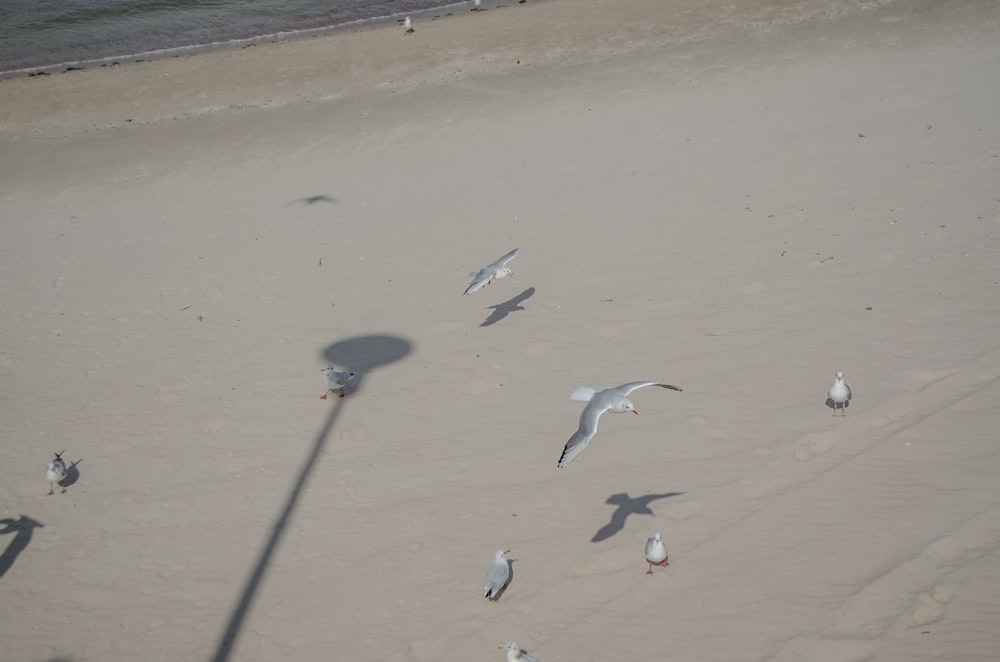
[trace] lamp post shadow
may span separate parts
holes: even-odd
[[[299,500],[325,446],[327,439],[348,399],[337,398],[324,424],[313,439],[312,446],[305,459],[253,567],[250,572],[212,657],[213,662],[224,662],[229,659],[233,651],[243,624],[264,579],[273,556],[293,515]],[[360,390],[367,375],[378,368],[401,360],[412,351],[411,343],[399,337],[386,335],[355,336],[335,343],[326,348],[323,353],[325,360],[343,365],[354,372],[355,390]]]
[[[35,528],[43,528],[43,524],[25,515],[21,515],[19,519],[8,518],[0,519],[0,525],[4,525],[0,530],[0,534],[15,533],[14,537],[0,556],[0,577],[5,575],[19,555],[30,543]]]

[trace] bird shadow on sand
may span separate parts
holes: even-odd
[[[296,199],[289,202],[288,205],[295,204],[302,204],[307,206],[311,206],[319,203],[336,204],[339,202],[336,198],[323,194],[319,194]]]
[[[351,401],[350,397],[334,399],[325,423],[317,432],[270,530],[264,540],[256,561],[250,570],[224,630],[221,634],[212,658],[213,662],[223,662],[231,658],[245,620],[262,585],[273,557],[292,519],[310,477],[316,470],[330,434],[346,403]],[[375,370],[403,359],[412,351],[412,343],[399,337],[387,335],[366,335],[346,339],[327,346],[322,354],[327,361],[349,367],[355,373],[356,391],[360,389],[365,378]]]
[[[72,463],[67,467],[66,474],[63,480],[59,483],[63,488],[67,488],[73,485],[79,481],[81,475],[78,466],[82,461],[82,458]]]
[[[505,318],[512,312],[524,310],[519,304],[534,295],[535,291],[535,287],[529,287],[519,294],[507,301],[488,307],[494,309],[490,315],[479,327],[484,327],[493,325]]]
[[[616,510],[612,514],[610,522],[600,529],[590,541],[594,543],[602,541],[614,535],[623,529],[628,516],[633,514],[654,515],[653,511],[648,506],[653,501],[685,494],[681,492],[669,492],[660,494],[648,494],[641,497],[632,498],[626,493],[614,494],[607,499],[606,503],[617,506]]]
[[[25,515],[21,515],[19,519],[8,518],[0,519],[0,535],[13,533],[14,537],[0,556],[0,577],[4,576],[19,555],[27,546],[30,542],[35,528],[44,528],[43,524]]]

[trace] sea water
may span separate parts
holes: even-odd
[[[0,76],[6,76],[179,53],[188,51],[326,31],[349,25],[431,9],[456,5],[456,0],[0,0]],[[455,11],[467,3],[458,2]]]

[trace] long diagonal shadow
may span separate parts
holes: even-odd
[[[324,448],[330,432],[333,428],[348,398],[336,398],[334,406],[324,425],[313,440],[312,447],[305,460],[253,568],[248,576],[242,593],[233,611],[212,658],[213,662],[223,662],[231,656],[244,621],[251,608],[275,552],[291,519],[304,488]],[[412,344],[398,337],[385,335],[371,335],[352,338],[329,345],[324,352],[325,359],[342,365],[355,373],[353,391],[361,390],[365,377],[373,370],[401,359],[410,353]]]
[[[595,543],[602,541],[614,535],[623,529],[627,518],[631,514],[638,514],[655,515],[649,506],[652,501],[684,494],[683,492],[670,492],[661,494],[648,494],[641,497],[632,498],[626,493],[615,494],[608,498],[606,503],[618,506],[611,516],[610,522],[600,529],[590,541]]]
[[[529,287],[514,297],[504,302],[488,307],[494,309],[490,315],[479,327],[484,327],[492,325],[500,321],[514,311],[524,310],[520,303],[534,295],[535,291],[535,287]]]
[[[26,515],[21,515],[19,519],[8,518],[0,519],[0,524],[5,526],[0,530],[0,534],[15,533],[14,537],[0,557],[0,578],[8,571],[18,556],[30,543],[35,528],[43,528],[43,524]]]

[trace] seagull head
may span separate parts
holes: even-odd
[[[842,380],[844,376],[845,372],[841,370],[837,370],[839,371],[836,371],[835,375],[838,380]]]
[[[617,413],[631,412],[634,414],[639,415],[633,404],[627,397],[621,397],[612,405],[611,410]]]

